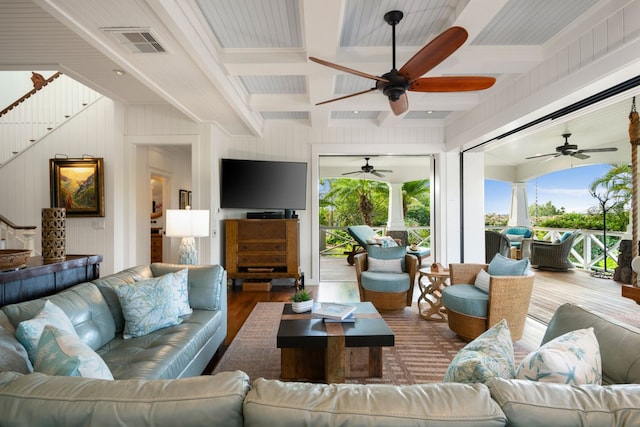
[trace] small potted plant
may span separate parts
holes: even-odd
[[[313,304],[313,300],[311,295],[306,289],[302,289],[298,291],[290,298],[292,302],[292,310],[296,313],[300,313],[312,310]]]

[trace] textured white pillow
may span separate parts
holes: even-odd
[[[476,277],[474,285],[484,292],[489,293],[490,283],[490,277],[491,277],[487,271],[483,269],[481,269],[478,273]]]
[[[573,385],[584,384],[601,384],[602,378],[601,356],[598,342],[591,326],[590,328],[571,331],[546,343],[537,350],[526,356],[519,365],[516,372],[516,378],[536,381],[561,383]]]
[[[400,258],[392,259],[380,259],[368,257],[368,267],[367,271],[374,272],[381,272],[402,273],[402,267]]]

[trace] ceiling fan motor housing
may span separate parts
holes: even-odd
[[[390,101],[397,101],[406,91],[410,85],[406,78],[398,73],[395,69],[381,76],[381,77],[389,81],[387,83],[379,81],[376,82],[376,88],[382,91],[383,94],[388,97]]]

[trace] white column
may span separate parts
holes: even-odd
[[[468,152],[464,154],[463,169],[463,180],[462,184],[463,190],[463,214],[462,223],[464,227],[464,263],[484,263],[485,259],[484,231],[485,227],[484,214],[484,153],[476,153]]]
[[[512,183],[511,206],[508,224],[510,226],[522,226],[531,227],[532,225],[529,215],[526,191],[526,183],[519,182],[517,183]]]
[[[387,230],[405,230],[406,226],[404,220],[402,193],[402,183],[386,183],[389,187],[389,200],[388,215]]]

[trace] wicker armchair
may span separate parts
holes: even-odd
[[[473,316],[452,310],[446,303],[446,298],[443,294],[443,302],[447,310],[448,324],[450,329],[464,339],[469,341],[474,339],[501,320],[506,319],[513,341],[519,340],[522,336],[523,332],[533,287],[534,273],[523,276],[491,276],[487,305],[487,317],[481,317]],[[488,264],[450,264],[450,286],[444,289],[443,293],[447,293],[451,288],[461,284],[474,285],[477,274],[482,269],[487,270]]]
[[[359,292],[361,301],[369,301],[379,310],[397,310],[402,309],[406,306],[411,306],[413,295],[414,283],[418,268],[418,259],[415,255],[405,254],[405,271],[402,273],[377,273],[378,280],[383,274],[388,277],[384,280],[389,284],[388,288],[393,288],[395,281],[399,284],[399,291],[380,291],[368,289],[366,283],[363,283],[363,273],[367,272],[368,266],[368,252],[355,254],[354,260]],[[409,279],[409,285],[408,289],[402,289],[400,282],[406,283],[407,275]]]
[[[566,271],[575,267],[573,263],[569,260],[569,255],[574,243],[580,232],[576,231],[565,234],[559,241],[551,242],[533,241],[531,245],[531,265],[536,268],[557,271]]]
[[[486,230],[485,233],[485,261],[487,264],[492,260],[496,253],[499,253],[509,258],[510,252],[510,242],[508,238],[503,234],[494,231]]]

